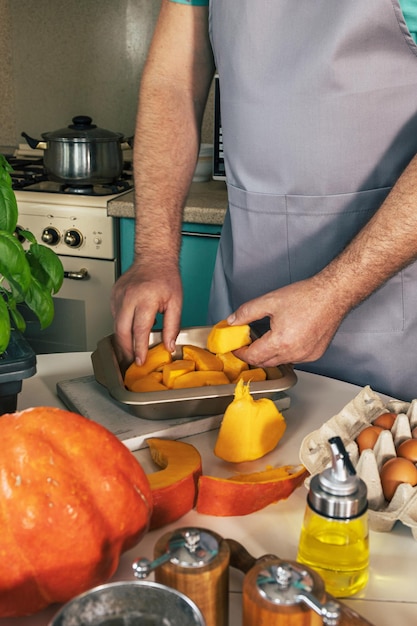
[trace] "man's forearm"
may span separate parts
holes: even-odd
[[[176,262],[179,253],[182,216],[183,209],[195,168],[200,142],[200,129],[208,92],[213,74],[213,60],[208,36],[207,9],[187,7],[164,1],[153,41],[141,83],[134,152],[136,219],[136,235],[135,252],[137,261],[149,262],[157,253],[159,262]]]
[[[332,295],[336,306],[344,310],[344,314],[356,306],[391,277],[417,258],[417,157],[413,158],[378,211],[339,256],[315,277]]]

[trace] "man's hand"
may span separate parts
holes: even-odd
[[[237,309],[228,319],[229,323],[238,324],[248,324],[266,317],[270,317],[270,330],[249,346],[236,350],[235,354],[250,364],[262,367],[272,366],[287,363],[297,363],[317,360],[323,355],[345,315],[345,309],[332,302],[331,290],[326,290],[326,286],[316,277],[294,283],[247,302]]]
[[[127,364],[135,360],[139,364],[143,363],[146,357],[149,344],[149,335],[155,322],[155,317],[158,312],[164,314],[163,341],[168,350],[174,351],[175,343],[180,327],[180,319],[182,307],[182,288],[180,274],[177,268],[169,267],[154,268],[145,270],[133,265],[118,279],[113,288],[111,302],[111,308],[115,323],[114,329],[117,343],[117,350],[120,360]]]

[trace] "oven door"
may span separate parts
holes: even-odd
[[[117,260],[107,260],[64,256],[60,256],[65,272],[65,276],[62,288],[54,298],[55,313],[53,322],[48,328],[41,330],[39,322],[30,310],[26,308],[21,310],[26,320],[27,325],[25,336],[37,354],[61,352],[91,351],[95,349],[98,341],[105,336],[113,332],[113,320],[110,309],[110,297],[112,287],[117,277]]]

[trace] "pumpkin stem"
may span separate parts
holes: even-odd
[[[234,395],[235,400],[248,399],[246,400],[252,399],[250,393],[250,383],[245,384],[245,383],[241,378],[237,383],[235,388]]]

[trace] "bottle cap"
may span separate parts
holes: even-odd
[[[328,440],[332,456],[332,466],[321,473],[313,477],[310,483],[310,490],[308,496],[308,503],[314,511],[326,517],[337,519],[350,519],[362,515],[367,509],[367,487],[363,480],[358,477],[340,436],[335,436]]]

